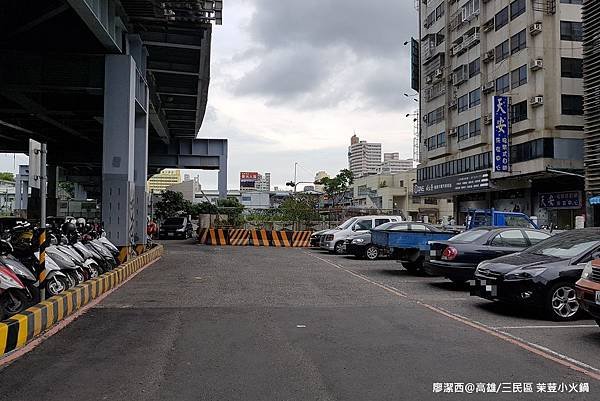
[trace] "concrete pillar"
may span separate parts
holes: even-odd
[[[136,251],[140,254],[144,249],[147,243],[146,232],[148,211],[148,207],[146,187],[148,158],[148,115],[145,113],[136,115],[135,128],[134,161],[135,202],[135,237]]]
[[[219,159],[218,185],[219,197],[221,199],[227,199],[227,178],[228,170],[227,172],[228,165],[227,167],[228,155],[228,146],[224,146],[222,151],[224,154]]]
[[[134,244],[134,206],[135,200],[134,165],[135,115],[136,108],[135,97],[136,65],[134,59],[129,55],[105,55],[105,64],[103,139],[102,196],[102,218],[108,239],[121,249],[120,260],[126,260],[131,251],[130,247]]]

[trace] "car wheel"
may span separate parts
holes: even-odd
[[[408,271],[412,273],[415,273],[422,269],[423,265],[423,260],[424,259],[420,258],[413,262],[402,262],[402,266]]]
[[[379,256],[379,250],[376,246],[372,245],[371,245],[367,247],[365,251],[365,255],[366,259],[371,260],[376,260]]]
[[[561,282],[553,285],[548,291],[545,304],[546,312],[549,318],[555,321],[567,321],[576,319],[581,314],[581,309],[576,297],[575,286],[571,283]]]
[[[344,246],[343,245],[343,241],[339,241],[335,244],[334,248],[334,252],[339,255],[343,254],[343,250]]]

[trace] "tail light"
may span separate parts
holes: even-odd
[[[442,260],[454,260],[458,254],[458,253],[457,249],[451,246],[449,246],[445,248],[442,254]]]

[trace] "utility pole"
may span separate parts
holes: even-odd
[[[294,164],[294,180],[293,182],[295,183],[294,188],[294,193],[296,192],[297,180],[297,167],[298,163],[296,161]]]

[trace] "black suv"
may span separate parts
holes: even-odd
[[[172,238],[181,238],[186,239],[192,237],[193,229],[191,221],[186,217],[172,217],[167,219],[160,225],[159,234],[159,239]]]

